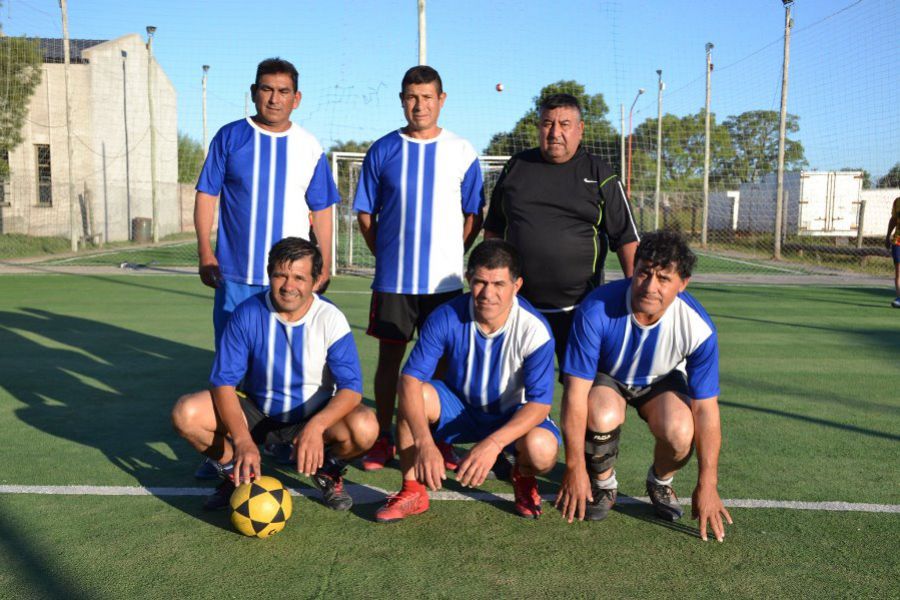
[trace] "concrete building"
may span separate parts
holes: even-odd
[[[77,205],[73,212],[70,198],[63,43],[62,39],[40,39],[43,77],[29,101],[28,111],[22,130],[23,142],[9,152],[10,175],[0,203],[0,233],[18,233],[33,236],[56,236],[70,238],[74,216],[77,238],[95,242],[129,240],[132,220],[152,218],[150,109],[148,95],[148,71],[152,78],[156,148],[156,171],[160,237],[182,229],[177,179],[177,101],[175,87],[155,60],[148,70],[148,53],[144,39],[136,33],[113,40],[70,40],[70,92],[73,152],[72,172]],[[139,221],[145,234],[151,224]]]

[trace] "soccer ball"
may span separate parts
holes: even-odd
[[[501,92],[504,90],[504,86],[503,83],[497,83],[495,87],[495,88],[497,92]]]
[[[264,538],[275,534],[283,529],[292,512],[292,500],[289,493],[278,479],[268,476],[262,476],[249,483],[243,484],[236,488],[230,499],[230,505],[232,509],[231,520],[236,530],[245,536]]]

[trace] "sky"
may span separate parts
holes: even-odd
[[[713,43],[712,110],[719,120],[749,110],[779,110],[785,11],[780,0],[600,0],[519,1],[427,0],[427,63],[440,70],[448,96],[440,124],[471,140],[480,152],[494,133],[508,130],[531,107],[542,86],[568,78],[584,84],[590,94],[602,93],[610,109],[608,118],[620,130],[620,105],[627,111],[640,88],[647,90],[635,103],[634,126],[657,115],[657,69],[664,71],[663,111],[681,116],[699,111],[705,100],[705,43]],[[179,130],[202,139],[201,65],[210,64],[207,107],[210,138],[219,127],[244,115],[246,94],[260,59],[278,55],[298,65],[303,100],[293,119],[312,132],[326,148],[338,140],[373,140],[404,124],[397,94],[403,72],[418,62],[417,0],[251,2],[232,0],[70,0],[68,6],[70,38],[111,39],[130,33],[145,35],[145,25],[155,25],[154,54],[178,92]],[[804,145],[810,168],[822,170],[862,166],[877,178],[900,160],[900,111],[896,100],[900,65],[900,4],[894,0],[797,0],[793,6],[788,111],[801,117],[798,138]],[[0,17],[5,34],[61,38],[59,0],[3,0]]]

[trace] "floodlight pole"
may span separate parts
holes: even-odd
[[[74,159],[72,136],[72,120],[70,96],[70,42],[68,33],[67,10],[67,0],[60,0],[63,35],[64,67],[66,122],[68,169],[68,180],[70,211],[70,248],[72,252],[77,252],[78,246],[77,198],[75,189],[73,165]]]
[[[417,0],[418,10],[418,61],[421,66],[427,64],[427,43],[426,20],[426,0]]]
[[[773,254],[774,260],[781,260],[781,238],[783,223],[783,187],[785,144],[786,112],[790,50],[790,31],[792,26],[791,11],[793,0],[782,0],[785,8],[784,48],[780,113],[779,136],[777,171],[775,218],[775,224]]]
[[[629,112],[629,126],[628,149],[628,164],[626,190],[626,196],[630,202],[631,197],[631,182],[632,160],[632,149],[633,127],[633,114],[634,108],[639,97],[645,92],[644,88],[639,88],[639,89],[631,106]]]
[[[152,43],[156,26],[147,26],[148,41],[146,45],[147,51],[147,82],[150,137],[150,161],[152,206],[152,239],[154,243],[159,243],[159,212],[156,167],[156,148],[157,144],[154,117],[153,84],[153,58]]]
[[[620,129],[621,133],[620,140],[620,180],[625,182],[626,176],[626,165],[625,142],[625,111],[623,102],[620,106]]]
[[[655,216],[654,225],[655,230],[659,230],[660,189],[661,185],[661,155],[662,133],[662,95],[664,88],[664,84],[662,80],[662,70],[657,70],[658,78],[658,112],[657,135],[657,162],[654,205],[654,212]]]
[[[202,115],[203,137],[203,141],[202,143],[204,159],[206,158],[208,151],[208,141],[207,118],[207,80],[209,65],[203,65],[202,68],[203,72],[202,81]]]
[[[713,69],[713,65],[711,61],[711,51],[715,46],[708,42],[705,47],[706,51],[706,91],[705,114],[705,140],[704,163],[703,198],[701,245],[704,249],[707,247],[709,195],[710,146],[710,132],[711,114],[710,110],[711,98],[711,73]]]
[[[128,132],[128,121],[127,98],[128,93],[127,82],[127,74],[126,67],[127,51],[123,50],[121,52],[122,59],[123,85],[123,106],[124,128],[125,152],[126,197],[126,220],[127,238],[130,242],[133,236],[132,225],[132,206],[130,190],[130,152]]]

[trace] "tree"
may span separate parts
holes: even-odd
[[[780,114],[775,111],[756,110],[742,113],[736,116],[730,116],[723,123],[730,133],[734,151],[734,158],[729,167],[729,176],[741,182],[755,181],[765,175],[776,171],[778,155]],[[799,117],[787,113],[785,129],[786,133],[785,144],[784,167],[786,171],[797,170],[807,166],[803,147],[800,141],[788,139],[786,135],[799,132]]]
[[[900,162],[898,162],[882,177],[878,179],[877,187],[882,188],[889,188],[900,187]]]
[[[338,190],[341,197],[347,203],[352,204],[356,181],[360,173],[351,169],[350,163],[343,161],[338,164],[338,173],[336,173],[338,182]],[[330,163],[334,152],[349,152],[366,153],[373,142],[367,141],[358,142],[353,140],[345,141],[338,140],[329,148],[327,155]]]
[[[196,184],[204,161],[204,153],[201,143],[183,132],[179,131],[177,140],[178,160],[178,182],[183,183]]]
[[[862,189],[871,189],[873,186],[871,175],[869,172],[861,167],[856,168],[846,167],[839,170],[841,171],[858,171],[862,172]]]
[[[5,156],[22,141],[21,129],[28,109],[29,100],[42,77],[42,54],[37,41],[21,37],[8,37],[3,35],[0,26],[0,156]],[[8,161],[0,159],[0,179],[5,179],[9,173]]]
[[[516,122],[511,131],[495,133],[484,152],[489,155],[510,155],[538,145],[539,106],[544,99],[556,93],[568,93],[578,98],[582,108],[582,117],[585,125],[583,145],[588,151],[599,155],[614,163],[618,163],[618,135],[606,117],[608,109],[602,94],[589,95],[585,91],[585,86],[573,80],[561,81],[544,86],[534,100],[534,105]]]

